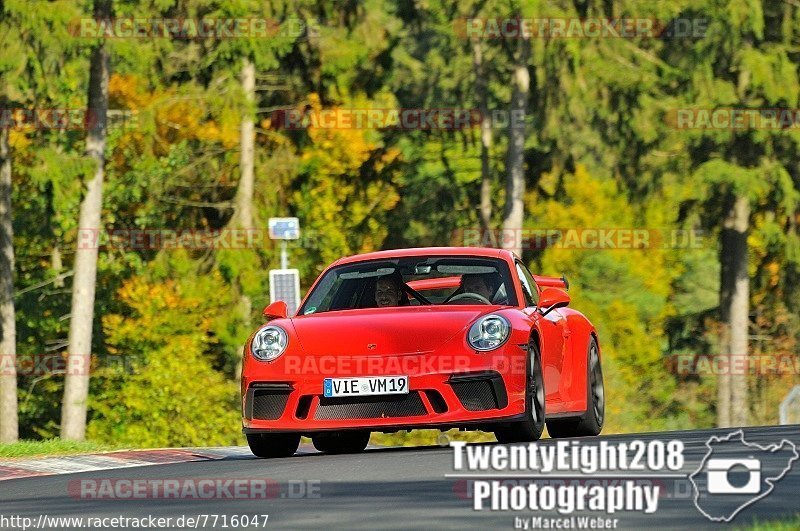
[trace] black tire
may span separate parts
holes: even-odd
[[[553,419],[547,421],[547,429],[551,438],[558,438],[592,436],[599,435],[603,427],[605,412],[605,405],[604,388],[601,363],[599,356],[599,350],[596,340],[592,336],[587,351],[587,411],[580,417],[569,419]]]
[[[312,441],[314,446],[318,451],[330,454],[339,454],[358,453],[363,451],[369,443],[370,435],[370,431],[345,431],[336,433],[322,433],[312,436]]]
[[[525,420],[497,428],[494,432],[498,442],[503,443],[532,442],[536,441],[541,437],[545,424],[545,396],[542,372],[540,350],[537,342],[531,337],[528,349],[528,364],[526,378],[527,382],[526,391],[526,405]]]
[[[286,434],[265,434],[257,433],[255,434],[247,434],[247,438],[248,444],[253,454],[260,458],[276,458],[292,456],[298,449],[300,441],[300,435]]]

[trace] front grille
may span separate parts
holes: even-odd
[[[323,420],[344,419],[362,419],[408,417],[426,415],[427,411],[417,391],[404,395],[382,397],[342,398],[330,398],[320,397],[320,402],[314,414],[315,419]]]
[[[454,392],[466,410],[473,411],[480,411],[507,407],[507,397],[501,375],[490,370],[488,372],[462,375],[454,375],[449,382]]]

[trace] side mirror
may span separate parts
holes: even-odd
[[[265,307],[262,313],[263,316],[267,322],[275,319],[286,318],[288,313],[287,306],[284,301],[276,301]]]
[[[569,295],[563,290],[556,288],[545,288],[540,295],[539,306],[539,310],[543,316],[544,316],[554,309],[568,306],[570,299]]]

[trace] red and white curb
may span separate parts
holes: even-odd
[[[225,459],[232,457],[244,457],[252,455],[247,447],[221,447],[217,448],[160,449],[150,450],[131,450],[94,454],[86,454],[67,456],[10,459],[0,460],[0,481],[27,477],[63,474],[144,466]]]
[[[45,476],[145,466],[229,459],[255,458],[247,446],[232,446],[226,447],[150,449],[148,450],[127,450],[93,454],[84,454],[61,456],[0,459],[0,481],[38,476]],[[312,444],[302,441],[296,455],[317,453]],[[368,448],[382,448],[369,444]]]

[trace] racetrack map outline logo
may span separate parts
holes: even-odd
[[[697,470],[688,476],[695,490],[693,501],[698,510],[712,522],[729,522],[742,510],[771,493],[775,487],[775,483],[783,478],[790,470],[794,461],[800,457],[793,442],[783,438],[779,443],[763,446],[745,441],[743,430],[740,429],[723,437],[711,436],[705,444],[709,451],[704,457]],[[732,483],[730,473],[741,468],[747,476],[747,482],[741,485]],[[741,457],[743,448],[748,450],[746,459]],[[766,490],[762,484],[769,485]]]

